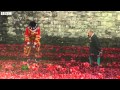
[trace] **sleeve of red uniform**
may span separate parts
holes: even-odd
[[[29,31],[28,26],[25,31],[25,36],[24,34],[25,38],[25,42],[29,42],[29,38],[28,29]]]
[[[41,32],[40,31],[40,27],[38,27],[37,34],[36,35],[35,42],[40,42],[40,38]]]
[[[36,34],[40,36],[41,32],[40,31],[40,27],[38,27],[38,34]]]

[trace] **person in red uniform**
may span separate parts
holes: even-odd
[[[36,49],[34,50],[35,52],[35,57],[38,57],[40,52],[40,44],[41,46],[40,41],[41,35],[40,37],[41,33],[39,25],[38,27],[35,21],[31,21],[28,26],[28,28],[27,26],[24,34],[24,39],[25,43],[24,48],[24,55],[27,57],[30,55],[31,49],[32,48]]]

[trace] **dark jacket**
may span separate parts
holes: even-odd
[[[101,50],[100,45],[100,43],[97,36],[94,34],[90,39],[90,53],[92,53],[96,55],[98,55]]]

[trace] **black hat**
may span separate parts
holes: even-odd
[[[37,26],[37,25],[35,21],[31,21],[29,24],[29,26],[33,31]]]

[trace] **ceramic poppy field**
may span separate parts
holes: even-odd
[[[118,48],[103,48],[103,54],[101,57],[101,64],[98,68],[98,66],[92,67],[90,66],[88,58],[89,54],[89,49],[88,47],[70,46],[60,46],[46,45],[42,45],[41,48],[41,58],[38,58],[38,62],[34,62],[34,61],[32,58],[28,63],[27,60],[23,55],[23,45],[19,45],[13,44],[15,45],[9,45],[1,44],[0,47],[0,79],[120,79],[120,53],[119,55],[120,49]]]

